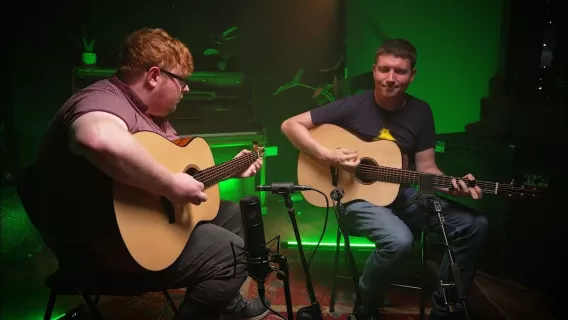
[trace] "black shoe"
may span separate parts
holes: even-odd
[[[225,310],[222,317],[223,320],[257,320],[261,319],[265,317],[269,314],[269,310],[263,305],[261,301],[258,297],[251,299],[245,300],[240,293],[231,301],[231,302]],[[270,305],[269,301],[265,300],[266,305],[269,306]]]
[[[378,308],[372,308],[370,311],[369,308],[363,307],[362,314],[358,315],[357,316],[357,320],[378,320],[382,319],[381,316],[381,314]]]

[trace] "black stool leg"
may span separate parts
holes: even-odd
[[[92,316],[93,316],[97,319],[103,320],[102,314],[99,311],[97,307],[91,298],[90,295],[86,294],[81,290],[77,288],[77,291],[81,297],[82,297],[90,312]]]
[[[335,253],[334,260],[334,275],[332,281],[332,286],[331,290],[330,299],[329,309],[333,314],[335,305],[337,292],[337,283],[339,260],[340,247],[341,235],[341,231],[338,225],[337,233]]]
[[[171,296],[167,290],[162,290],[162,292],[169,305],[174,313],[175,314],[177,314],[178,310],[178,309],[174,301]]]
[[[51,290],[48,302],[44,315],[44,320],[51,320],[51,318],[55,304],[57,296],[56,292],[53,291],[55,290]]]
[[[420,283],[420,320],[425,320],[425,314],[426,292],[426,280],[425,282],[426,274],[426,250],[427,236],[425,231],[422,231],[421,234],[420,246],[421,250],[421,260]]]

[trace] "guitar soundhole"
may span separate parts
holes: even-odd
[[[191,166],[187,169],[186,169],[185,173],[193,176],[197,174],[200,171],[199,168],[192,166]]]
[[[358,181],[363,184],[370,184],[376,181],[376,170],[372,167],[378,167],[378,163],[374,159],[368,158],[361,158],[360,165],[356,168],[355,176]]]

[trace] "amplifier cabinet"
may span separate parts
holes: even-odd
[[[472,174],[479,180],[502,182],[508,182],[516,175],[513,169],[514,157],[514,149],[507,141],[491,138],[483,138],[463,133],[437,135],[438,145],[444,145],[443,149],[436,153],[436,160],[439,167],[446,175],[461,177],[468,173]],[[510,235],[508,226],[510,218],[510,201],[507,197],[485,194],[481,200],[474,200],[470,197],[453,197],[444,194],[443,197],[471,208],[481,213],[487,218],[489,225],[489,233],[483,250],[479,267],[482,270],[495,275],[501,275],[505,274],[507,252],[510,244],[508,239]]]

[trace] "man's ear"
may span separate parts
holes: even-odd
[[[416,69],[415,67],[411,72],[411,75],[410,82],[413,82],[414,80],[415,75],[417,70]]]
[[[148,69],[146,76],[149,84],[154,87],[156,86],[158,81],[157,79],[158,77],[161,73],[159,68],[157,67],[150,67],[152,68]]]

